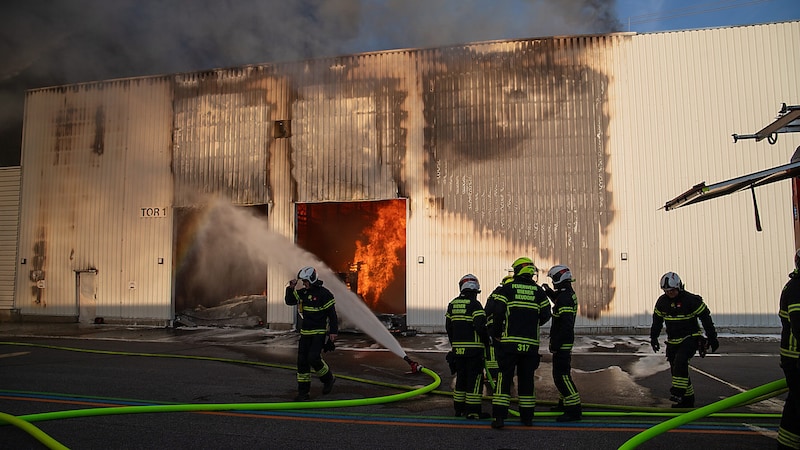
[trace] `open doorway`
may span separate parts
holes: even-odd
[[[251,248],[256,236],[263,229],[255,225],[262,222],[268,213],[267,205],[233,206],[226,202],[174,208],[174,242],[173,257],[175,321],[179,325],[206,325],[258,327],[266,322],[266,264],[251,257]]]
[[[381,200],[381,201],[355,202],[296,203],[297,230],[297,244],[318,257],[335,272],[367,304],[371,311],[379,315],[406,315],[406,199]]]

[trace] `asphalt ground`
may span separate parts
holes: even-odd
[[[537,409],[533,427],[522,427],[511,415],[504,430],[491,430],[489,420],[474,421],[453,417],[450,393],[452,379],[443,357],[448,348],[446,336],[435,334],[396,338],[409,357],[440,377],[442,383],[430,393],[384,403],[371,400],[376,397],[392,397],[430,385],[435,379],[425,373],[410,373],[411,367],[397,355],[380,347],[367,334],[342,333],[335,351],[324,356],[338,378],[331,394],[321,396],[321,382],[313,381],[310,403],[286,406],[297,392],[294,372],[296,333],[253,328],[160,328],[105,325],[1,323],[0,328],[0,412],[16,417],[34,417],[32,424],[60,444],[73,449],[144,448],[350,448],[355,449],[456,448],[618,448],[634,436],[673,417],[668,396],[670,378],[663,352],[654,355],[645,336],[578,336],[573,357],[573,375],[587,413],[581,422],[558,423],[549,408],[558,398],[552,379],[549,353],[543,352],[542,363],[536,375]],[[778,363],[778,336],[721,335],[720,353],[692,359],[692,380],[696,391],[698,408],[783,378]],[[733,418],[705,417],[644,442],[640,448],[773,448],[784,394],[727,411],[745,415]],[[16,427],[0,424],[0,448],[46,448],[43,444]],[[132,408],[147,405],[203,405],[212,409],[201,411],[157,412]],[[41,413],[64,411],[67,418],[41,417]],[[112,406],[128,406],[109,415],[98,409]],[[96,415],[68,417],[80,410],[97,411]],[[491,403],[484,400],[484,411],[490,411]],[[342,406],[352,401],[370,403]]]

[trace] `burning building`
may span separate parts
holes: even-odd
[[[284,284],[307,259],[290,257],[283,238],[323,263],[377,314],[404,315],[410,327],[442,331],[447,302],[457,294],[457,281],[464,273],[475,273],[488,293],[520,255],[532,257],[543,275],[552,264],[568,264],[577,278],[581,329],[633,329],[648,326],[661,274],[673,269],[706,298],[721,328],[766,328],[778,326],[774,305],[781,287],[777,279],[754,275],[789,271],[794,247],[790,185],[762,187],[761,215],[766,231],[754,239],[750,221],[740,219],[749,199],[731,198],[704,208],[666,214],[658,209],[690,180],[726,177],[786,162],[792,150],[751,152],[730,148],[730,131],[757,127],[776,105],[800,94],[793,74],[800,73],[800,21],[753,26],[645,34],[626,33],[486,42],[439,48],[400,50],[150,77],[110,80],[28,91],[24,122],[20,226],[14,309],[21,315],[85,320],[169,322],[185,308],[212,307],[236,296],[262,295],[265,300],[264,322],[273,328],[293,323],[292,311],[283,304]],[[235,208],[213,208],[211,198],[223,198]],[[732,274],[744,275],[746,282],[730,283]]]

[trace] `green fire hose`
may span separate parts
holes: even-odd
[[[619,447],[619,450],[626,450],[635,448],[647,441],[657,436],[682,425],[707,416],[713,413],[738,406],[750,400],[764,395],[768,393],[778,391],[786,387],[786,379],[781,379],[741,393],[711,404],[680,415],[650,428],[636,435]]]
[[[372,398],[326,401],[262,403],[208,404],[183,404],[105,407],[14,416],[0,412],[0,423],[7,423],[24,431],[49,448],[61,450],[67,448],[35,426],[31,422],[81,417],[143,413],[249,410],[292,410],[322,408],[339,408],[396,402],[429,393],[440,394],[452,394],[435,390],[442,382],[438,374],[411,361],[405,358],[412,365],[412,372],[424,373],[433,379],[432,383],[420,388],[376,382],[369,383],[408,390],[402,393]],[[671,418],[636,435],[623,444],[620,449],[632,449],[657,436],[682,425],[710,415],[717,417],[751,417],[752,414],[717,413],[723,410],[748,404],[778,395],[786,391],[786,380],[781,379],[686,413],[676,412],[658,412],[659,408],[649,408],[653,411],[646,412],[641,408],[628,408],[623,412],[586,412],[587,416],[619,417],[624,416],[666,416]],[[11,345],[45,347],[71,351],[121,355],[205,360],[293,369],[293,367],[275,364],[219,358],[183,355],[123,352],[83,349],[11,342],[0,342],[0,345]],[[370,382],[340,374],[339,378]],[[536,416],[550,416],[558,413],[540,413]],[[489,374],[489,382],[494,388],[494,381]],[[773,413],[760,416],[780,417]],[[508,411],[517,416],[516,411]]]

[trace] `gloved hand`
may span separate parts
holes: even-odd
[[[446,354],[446,361],[451,372],[451,376],[452,375],[456,373],[455,359],[455,356],[452,350]]]
[[[650,343],[652,348],[654,352],[659,352],[660,348],[660,344],[658,340],[658,338],[651,338]]]
[[[542,287],[546,295],[551,298],[555,296],[555,292],[549,285],[545,283],[546,284],[542,284]]]
[[[331,352],[335,350],[335,345],[334,340],[328,338],[323,346],[323,351],[324,353]]]
[[[699,336],[697,339],[698,349],[697,347],[697,352],[700,357],[703,358],[706,356],[709,348],[709,340],[703,336]]]
[[[715,337],[713,338],[708,338],[708,341],[710,349],[712,353],[715,353],[719,347],[719,343],[718,339]]]

